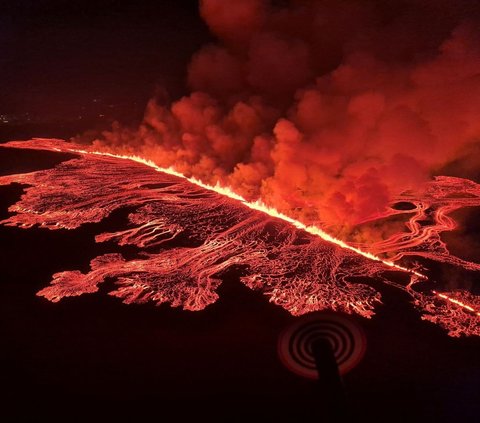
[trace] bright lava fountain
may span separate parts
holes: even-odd
[[[439,233],[455,228],[455,222],[447,214],[462,207],[480,205],[480,186],[469,180],[451,177],[439,177],[432,181],[421,199],[410,193],[394,201],[407,201],[416,206],[413,210],[391,212],[413,214],[407,224],[408,231],[371,245],[349,245],[326,234],[319,228],[305,225],[258,203],[250,203],[226,188],[206,186],[198,181],[185,178],[170,169],[162,169],[143,159],[85,150],[82,146],[55,139],[35,139],[30,141],[6,143],[4,147],[74,153],[79,157],[64,162],[52,169],[0,177],[0,185],[19,183],[27,186],[21,200],[8,209],[15,214],[0,223],[25,228],[36,225],[49,229],[74,229],[84,224],[100,222],[117,209],[129,207],[128,227],[124,230],[96,235],[96,242],[113,242],[121,246],[130,245],[139,248],[136,257],[128,260],[117,252],[92,259],[90,272],[64,271],[54,274],[51,284],[37,294],[55,302],[64,297],[96,292],[100,283],[112,279],[116,288],[108,293],[120,298],[126,303],[167,303],[190,310],[201,310],[218,299],[216,289],[221,283],[222,273],[234,265],[240,270],[242,282],[251,289],[259,290],[295,316],[317,310],[330,309],[371,317],[377,304],[381,303],[381,294],[370,285],[372,280],[379,280],[409,293],[415,307],[421,311],[422,318],[438,324],[449,331],[450,336],[480,335],[480,298],[465,290],[444,291],[429,289],[415,290],[414,285],[421,280],[429,282],[417,266],[410,269],[398,263],[404,256],[414,256],[455,265],[473,271],[480,271],[480,265],[452,256]],[[404,284],[392,280],[392,271],[406,274],[409,280]],[[422,225],[428,209],[434,211],[430,224]],[[380,258],[385,252],[397,254],[389,261]]]

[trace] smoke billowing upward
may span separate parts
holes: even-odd
[[[453,0],[335,1],[294,0],[281,2],[261,0],[204,0],[200,2],[200,14],[219,40],[214,44],[206,45],[192,57],[188,71],[188,84],[191,94],[171,103],[158,98],[149,101],[142,124],[138,130],[117,127],[95,143],[101,148],[144,155],[164,167],[172,166],[188,176],[194,176],[207,183],[227,185],[248,199],[260,199],[279,210],[305,222],[324,226],[334,232],[385,214],[388,202],[402,192],[421,186],[446,165],[460,158],[480,140],[480,49],[479,10],[474,1]],[[480,164],[469,156],[469,169]]]

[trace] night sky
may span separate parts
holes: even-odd
[[[211,38],[205,25],[198,15],[198,5],[196,1],[145,1],[139,2],[110,0],[72,2],[60,0],[20,0],[9,2],[3,2],[0,6],[0,76],[2,91],[0,113],[22,113],[27,112],[56,117],[66,117],[80,106],[88,106],[95,98],[112,103],[137,102],[141,104],[140,113],[158,85],[167,87],[173,96],[177,97],[185,92],[184,82],[187,63],[194,51]]]
[[[89,259],[107,252],[105,246],[94,242],[94,235],[119,225],[127,212],[74,231],[51,231],[0,227],[0,252],[2,275],[0,279],[0,382],[6,401],[0,408],[0,420],[13,421],[44,416],[54,421],[94,421],[119,417],[141,422],[151,415],[156,421],[192,421],[200,417],[213,421],[255,421],[256,414],[268,421],[322,421],[322,402],[315,384],[289,373],[278,360],[276,350],[277,334],[296,318],[240,284],[236,269],[226,274],[219,301],[201,312],[187,312],[166,306],[128,305],[106,295],[84,295],[54,304],[34,295],[49,283],[52,274],[65,269],[88,269]],[[165,90],[173,100],[189,92],[185,79],[190,58],[202,45],[216,40],[198,14],[198,1],[114,1],[14,0],[0,3],[0,114],[36,117],[33,127],[22,120],[16,125],[4,125],[0,130],[1,141],[37,135],[68,138],[95,126],[106,128],[114,118],[131,125],[140,122],[146,104],[153,94]],[[442,421],[473,421],[480,413],[478,397],[480,376],[478,361],[480,346],[479,339],[452,339],[440,328],[422,320],[407,303],[409,299],[392,288],[382,288],[384,305],[372,321],[354,317],[367,332],[368,348],[364,361],[343,379],[353,412],[372,421]],[[49,168],[71,156],[1,149],[0,154],[0,174]],[[21,197],[21,186],[11,185],[0,189],[0,220],[9,215],[7,208]],[[475,6],[468,7],[455,9],[455,13],[469,17]],[[54,126],[43,127],[44,122],[55,122]]]

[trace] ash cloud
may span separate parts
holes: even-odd
[[[249,199],[260,199],[283,212],[306,222],[320,225],[334,233],[345,231],[362,222],[383,215],[391,199],[404,191],[418,187],[452,163],[457,163],[480,139],[480,8],[475,1],[416,1],[408,0],[384,1],[293,0],[289,2],[202,0],[199,12],[217,39],[216,43],[205,46],[192,57],[188,71],[188,85],[192,93],[171,103],[156,97],[148,103],[143,123],[137,131],[117,126],[94,143],[97,148],[144,155],[165,167],[173,166],[181,172],[212,184],[220,182]]]

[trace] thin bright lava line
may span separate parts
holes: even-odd
[[[242,203],[251,209],[259,211],[287,222],[302,230],[319,237],[326,241],[333,243],[342,248],[350,250],[358,254],[371,260],[380,262],[395,269],[413,274],[418,277],[427,280],[426,276],[414,270],[396,264],[391,261],[385,260],[368,252],[363,251],[333,237],[314,225],[306,225],[266,205],[260,201],[250,202],[227,187],[223,187],[218,184],[213,186],[204,183],[196,178],[188,177],[173,169],[172,167],[168,168],[163,168],[157,165],[153,161],[134,155],[121,155],[105,152],[71,149],[70,151],[82,154],[89,154],[113,157],[132,161],[143,164],[158,171],[179,177],[187,180],[193,184],[236,200]]]
[[[436,291],[432,291],[434,294],[443,299],[449,302],[457,305],[469,311],[474,313],[479,316],[480,316],[480,312],[475,310],[473,307],[458,300],[450,297],[445,294],[441,293],[439,293]]]

